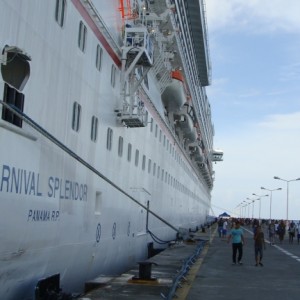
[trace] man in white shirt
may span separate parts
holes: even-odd
[[[227,234],[227,229],[228,223],[225,219],[223,223],[222,236],[224,238],[226,238]]]

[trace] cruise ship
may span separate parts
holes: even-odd
[[[210,208],[214,177],[213,162],[222,161],[223,151],[214,149],[213,143],[214,129],[211,119],[211,108],[204,88],[210,84],[211,76],[205,7],[203,0],[0,0],[0,68],[0,298],[7,300],[47,299],[49,293],[66,294],[82,293],[86,282],[98,276],[119,274],[148,257],[149,248],[164,248],[171,241],[184,238],[189,231],[195,230],[206,223]]]

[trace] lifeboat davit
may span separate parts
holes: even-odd
[[[175,112],[180,110],[183,105],[186,101],[186,96],[184,86],[184,80],[182,75],[180,71],[173,71],[171,75],[172,79],[172,80],[171,84],[166,87],[162,95],[162,100],[165,107],[168,112]]]

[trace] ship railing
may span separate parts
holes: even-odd
[[[123,52],[125,51],[127,57],[131,55],[137,56],[139,52],[143,52],[140,58],[135,64],[140,65],[153,66],[153,43],[149,36],[148,31],[146,27],[142,26],[143,27],[129,27],[125,28],[125,32]],[[124,52],[123,55],[124,57]]]
[[[110,45],[115,52],[117,53],[120,57],[122,52],[121,49],[110,32],[108,28],[94,5],[91,0],[80,0],[81,2],[87,10],[90,16],[93,20],[98,28]]]
[[[187,58],[183,50],[181,38],[178,30],[174,32],[177,45],[180,56],[183,60],[182,59],[183,68],[187,76],[185,77],[188,85],[192,89],[190,90],[192,97],[192,101],[193,105],[197,108],[196,111],[197,119],[200,125],[201,136],[203,137],[205,143],[207,148],[210,144],[208,138],[210,134],[209,130],[204,122],[206,119],[204,111],[202,102],[206,101],[204,96],[205,96],[198,78],[196,71],[192,68],[189,67],[189,63],[187,59],[192,61],[194,65],[196,63],[195,56]],[[174,29],[179,28],[180,24],[176,20],[174,14],[170,14],[170,18],[172,25]],[[166,5],[172,6],[172,1],[168,0]]]
[[[203,16],[204,30],[204,35],[206,43],[207,51],[208,54],[210,52],[209,47],[208,30],[207,24],[206,11],[206,5],[204,0],[200,2],[200,5],[202,5],[203,11],[202,18]],[[207,55],[206,58],[208,62],[208,80],[210,83],[211,79],[211,64],[209,55]]]
[[[151,100],[151,99],[146,90],[141,86],[140,86],[138,90],[139,96],[142,101],[151,106],[152,110],[154,110],[156,114],[160,119],[161,123],[164,124],[171,138],[172,137],[175,143],[176,140],[177,147],[181,150],[182,154],[185,158],[188,163],[195,173],[199,181],[203,182],[204,179],[202,174],[200,170],[194,165],[190,157],[188,152],[189,149],[186,150],[184,146],[177,135],[176,135],[175,131],[165,120],[161,115]],[[213,184],[210,184],[210,189],[212,185]]]
[[[179,234],[179,229],[174,226],[170,223],[143,204],[140,201],[133,197],[103,174],[93,166],[86,160],[85,160],[60,141],[49,132],[23,112],[18,108],[11,104],[7,103],[0,99],[0,105],[4,107],[9,110],[25,122],[32,128],[42,136],[51,142],[67,154],[89,170],[94,174],[101,178],[118,191],[136,204],[144,209],[148,212],[153,216],[158,219]]]
[[[154,53],[154,65],[153,72],[155,75],[158,82],[160,93],[162,93],[165,89],[171,82],[171,76],[172,66],[170,61],[173,57],[171,53],[166,49],[166,45],[172,41],[173,36],[165,36],[161,31],[160,26],[161,22],[165,22],[165,21],[168,16],[168,11],[166,8],[163,13],[159,16],[154,13],[150,13],[145,16],[145,25],[149,30],[153,39],[153,40],[156,45],[156,50]]]
[[[167,296],[162,293],[161,294],[162,298],[167,300],[171,300],[176,298],[176,292],[177,288],[181,286],[181,282],[186,280],[186,277],[191,268],[196,262],[199,258],[204,248],[209,241],[207,240],[201,240],[196,248],[194,252],[189,258],[184,261],[182,266],[177,275],[173,280],[173,283],[169,290]]]

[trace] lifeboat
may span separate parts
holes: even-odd
[[[194,126],[193,121],[189,114],[184,111],[183,110],[176,118],[177,122],[176,125],[182,132],[183,133],[183,137],[189,141],[191,143],[196,141],[197,137],[197,131],[195,127]]]
[[[195,146],[192,151],[191,156],[194,161],[198,163],[202,163],[204,160],[204,158],[202,150],[199,146]]]
[[[171,75],[172,79],[172,80],[171,84],[166,87],[162,95],[162,99],[164,106],[168,112],[175,112],[180,110],[183,105],[186,101],[186,96],[184,86],[184,80],[181,72],[177,70],[178,71],[173,71]]]
[[[199,165],[201,172],[205,179],[211,178],[210,177],[210,173],[208,167],[206,163],[200,163]]]

